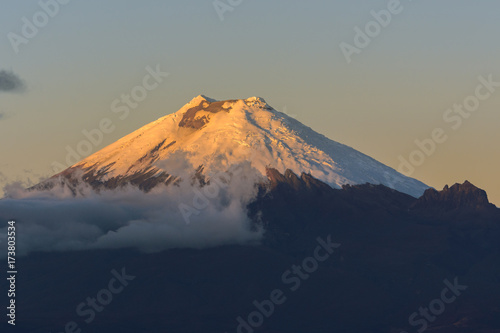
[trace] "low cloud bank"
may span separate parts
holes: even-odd
[[[167,186],[157,187],[147,194],[132,186],[117,190],[108,190],[97,193],[87,186],[81,186],[78,191],[84,195],[74,196],[68,188],[57,187],[49,191],[35,191],[27,192],[14,185],[6,187],[7,198],[0,200],[0,221],[4,221],[4,227],[0,229],[0,246],[6,245],[8,220],[16,220],[17,253],[22,256],[35,251],[65,251],[95,249],[135,248],[147,252],[155,252],[173,248],[203,248],[229,244],[245,244],[258,242],[262,238],[263,230],[248,218],[246,207],[257,195],[256,184],[260,175],[248,165],[238,166],[238,177],[222,177],[224,184],[214,181],[202,188],[192,185],[186,181],[181,182],[179,186]],[[205,197],[203,206],[193,207],[193,213],[186,222],[186,214],[179,207],[192,207],[199,201],[199,193],[211,193],[210,197]]]

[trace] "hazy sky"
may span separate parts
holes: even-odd
[[[497,41],[500,28],[500,3],[494,0],[472,1],[461,0],[419,1],[401,0],[399,7],[392,1],[220,0],[217,11],[212,0],[141,0],[73,0],[57,9],[47,5],[51,15],[43,14],[39,1],[1,0],[0,21],[0,182],[19,180],[36,182],[38,178],[51,175],[53,162],[64,163],[68,146],[75,148],[84,137],[82,130],[96,129],[103,118],[109,118],[116,129],[104,135],[102,143],[92,148],[94,152],[145,124],[178,109],[196,95],[203,94],[216,99],[245,98],[259,95],[278,110],[287,112],[322,134],[359,150],[396,169],[400,166],[399,156],[416,161],[424,155],[416,152],[415,140],[431,139],[433,130],[440,128],[448,140],[436,144],[436,149],[415,166],[412,176],[440,190],[444,185],[468,180],[487,191],[492,202],[500,206],[500,146],[500,109],[500,87],[479,87],[481,77],[500,83],[500,45]],[[111,111],[112,103],[123,94],[142,84],[148,66],[170,73],[124,120]],[[371,11],[387,10],[393,10],[390,23],[375,24]],[[358,46],[349,64],[342,51],[341,43]],[[446,113],[447,109],[465,102],[476,112]],[[357,36],[356,27],[369,29],[369,42]],[[480,104],[475,106],[473,97],[479,90],[481,98]],[[38,22],[38,32],[28,26]],[[41,0],[48,5],[56,0]]]

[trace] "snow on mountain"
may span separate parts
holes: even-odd
[[[287,168],[297,174],[306,173],[336,188],[346,184],[360,184],[364,183],[381,184],[416,197],[420,196],[429,187],[417,180],[404,176],[393,169],[347,146],[331,140],[283,113],[272,108],[262,98],[254,97],[243,100],[216,101],[201,95],[196,97],[178,111],[163,117],[139,129],[81,161],[62,173],[67,175],[83,169],[85,181],[103,184],[115,184],[121,180],[133,180],[142,182],[155,179],[165,183],[190,175],[194,175],[197,170],[209,177],[228,170],[230,166],[249,161],[265,181],[267,168],[274,168],[283,173]]]

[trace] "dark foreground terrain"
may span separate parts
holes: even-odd
[[[36,253],[18,259],[16,327],[2,323],[1,332],[154,332],[245,332],[279,333],[352,332],[424,332],[440,333],[465,332],[500,333],[500,210],[488,203],[486,193],[467,182],[440,191],[428,190],[419,200],[383,186],[361,185],[335,190],[307,175],[297,176],[289,171],[282,175],[270,169],[271,184],[249,208],[249,215],[266,227],[266,236],[259,246],[229,246],[200,250],[171,250],[160,253],[146,254],[131,250],[58,253]],[[8,290],[5,277],[0,284],[1,290]],[[92,297],[97,300],[92,308]]]

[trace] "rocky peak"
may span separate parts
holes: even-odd
[[[489,201],[485,191],[475,186],[467,180],[462,184],[457,183],[450,187],[446,185],[441,192],[434,189],[427,189],[412,207],[417,209],[421,208],[429,208],[438,205],[445,207],[450,210],[466,208],[471,209],[481,209],[495,207]]]

